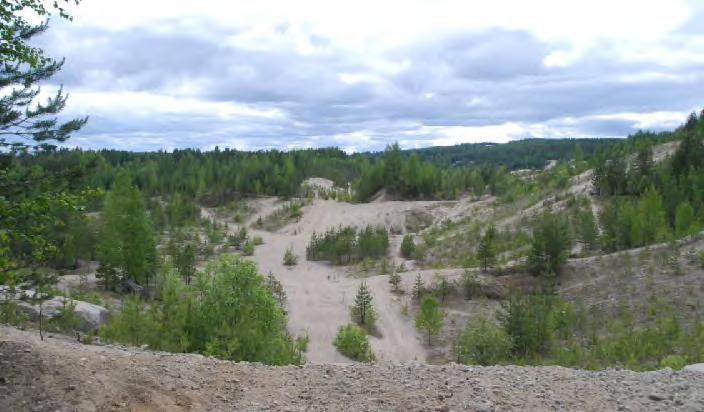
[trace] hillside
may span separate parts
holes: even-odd
[[[196,355],[180,355],[109,346],[83,345],[59,336],[41,342],[35,333],[2,327],[0,331],[0,410],[63,411],[253,411],[344,410],[465,411],[582,410],[588,411],[627,410],[637,411],[658,410],[698,411],[704,409],[704,373],[666,370],[644,373],[616,370],[591,372],[555,367],[478,367],[457,365],[433,366],[418,363],[361,365],[305,365],[301,367],[268,367],[258,364],[228,362]]]

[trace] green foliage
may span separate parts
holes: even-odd
[[[150,276],[154,273],[156,261],[156,252],[151,223],[145,211],[145,205],[141,194],[131,183],[127,175],[123,174],[117,179],[114,188],[106,195],[103,217],[103,224],[98,251],[98,255],[102,269],[99,273],[106,289],[113,288],[118,280],[125,278],[130,279],[140,284],[148,285]]]
[[[153,336],[155,331],[158,330],[158,326],[144,304],[140,297],[133,295],[128,295],[123,300],[120,312],[112,316],[107,324],[100,329],[100,337],[107,342],[123,342],[134,346],[156,342],[157,338]]]
[[[308,347],[308,345],[310,340],[308,335],[306,334],[307,335],[302,335],[297,337],[296,340],[296,349],[301,353],[306,352]]]
[[[567,258],[570,245],[570,241],[568,229],[566,221],[562,217],[550,213],[546,213],[541,217],[533,231],[533,237],[529,259],[529,263],[532,273],[538,275],[545,273],[558,273],[561,266]]]
[[[477,256],[481,262],[482,269],[486,270],[495,264],[496,258],[495,242],[496,238],[496,228],[492,225],[487,229],[482,237],[477,250]]]
[[[47,17],[55,8],[62,17],[69,18],[57,0],[51,7],[39,0],[4,0],[0,9],[0,56],[3,64],[0,68],[0,88],[3,92],[2,103],[0,107],[0,130],[4,131],[0,137],[0,148],[9,149],[14,152],[26,150],[30,148],[37,150],[52,149],[51,141],[62,142],[86,123],[87,118],[71,120],[60,125],[56,116],[65,106],[67,97],[61,87],[53,96],[41,103],[34,102],[40,91],[37,84],[50,78],[60,70],[63,64],[45,56],[42,49],[32,45],[35,36],[45,31],[48,27]],[[35,24],[37,17],[45,21],[39,24]],[[30,141],[32,146],[25,142]]]
[[[304,205],[303,201],[297,200],[293,200],[264,218],[259,218],[253,226],[256,228],[269,231],[275,231],[282,228],[291,222],[299,220],[302,215],[302,208]]]
[[[158,295],[160,299],[149,302],[149,307],[137,296],[126,296],[121,311],[111,317],[107,325],[101,328],[101,337],[108,342],[115,341],[137,345],[146,344],[155,349],[182,352],[194,352],[237,361],[257,361],[275,365],[297,363],[301,361],[296,345],[285,330],[285,319],[281,309],[263,278],[258,274],[254,263],[231,256],[225,256],[208,263],[205,273],[198,273],[192,285],[188,288],[176,271],[167,271],[158,280]]]
[[[265,283],[265,287],[267,288],[278,303],[280,308],[284,307],[286,300],[286,295],[285,290],[281,282],[276,278],[272,272],[268,273]]]
[[[405,235],[402,240],[401,246],[400,247],[400,251],[402,256],[407,259],[411,259],[414,253],[415,249],[415,244],[413,240],[413,235]]]
[[[441,309],[438,300],[431,296],[425,296],[422,301],[416,316],[415,321],[416,328],[427,333],[429,346],[431,343],[431,337],[437,334],[442,327],[444,315]]]
[[[80,325],[81,321],[75,312],[75,308],[76,304],[70,299],[64,298],[62,301],[62,305],[58,310],[57,315],[51,321],[51,325],[61,332],[68,333],[75,331]]]
[[[694,210],[692,207],[687,201],[682,201],[678,206],[675,213],[675,230],[678,236],[682,236],[691,234],[695,228],[695,220]]]
[[[655,189],[651,187],[644,192],[638,203],[627,200],[623,202],[614,202],[605,207],[601,217],[604,233],[601,240],[602,245],[608,250],[616,250],[642,246],[657,242],[664,241],[668,235],[668,229],[661,197]]]
[[[350,310],[352,319],[358,325],[368,330],[372,330],[374,327],[376,319],[376,314],[373,305],[373,297],[366,284],[366,282],[361,282],[356,294],[354,303]]]
[[[481,289],[481,285],[476,275],[468,270],[465,270],[461,282],[462,289],[465,295],[465,299],[470,300],[478,295]]]
[[[186,280],[186,284],[190,284],[191,280],[195,273],[195,248],[191,243],[187,243],[180,248],[179,249],[174,259],[176,268],[181,277]]]
[[[457,362],[466,364],[495,365],[510,358],[512,344],[511,339],[502,326],[490,319],[485,314],[482,313],[472,318],[467,324],[459,333],[456,340],[454,348]]]
[[[298,260],[298,256],[294,254],[292,247],[290,247],[286,249],[283,259],[283,264],[286,266],[293,266],[297,265]]]
[[[594,215],[590,209],[579,211],[576,215],[575,222],[577,238],[589,251],[597,248],[599,243],[598,241],[599,235],[598,229]]]
[[[254,253],[255,248],[254,243],[250,241],[246,241],[242,246],[242,251],[243,255],[248,256],[252,256]]]
[[[685,357],[678,355],[668,355],[661,360],[660,365],[663,368],[670,368],[674,370],[681,370],[687,365],[687,361]]]
[[[242,245],[248,239],[247,229],[242,225],[235,233],[228,236],[228,244],[236,248],[237,249],[241,249]]]
[[[453,284],[449,281],[446,276],[435,274],[434,279],[434,290],[435,294],[439,297],[441,302],[444,303],[447,297],[453,292],[454,288]]]
[[[14,300],[8,299],[0,302],[0,324],[6,324],[20,327],[27,323],[29,319],[26,315],[21,312],[17,310],[17,304]]]
[[[348,264],[369,258],[378,259],[387,255],[389,244],[388,231],[383,227],[374,228],[370,226],[358,231],[352,226],[328,229],[323,235],[313,234],[306,250],[306,258],[313,261],[328,260],[335,264]]]
[[[512,351],[514,355],[521,357],[532,357],[540,355],[546,350],[551,338],[551,317],[553,309],[554,296],[545,294],[523,296],[512,295],[508,300],[501,303],[504,311],[500,318],[503,327],[513,343]]]
[[[375,358],[370,346],[366,332],[361,328],[355,324],[349,323],[339,328],[336,337],[334,344],[340,353],[352,359],[364,362],[373,362]]]

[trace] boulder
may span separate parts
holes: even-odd
[[[81,321],[79,329],[83,331],[95,330],[107,322],[108,312],[104,307],[81,301],[68,299],[64,297],[58,296],[44,302],[42,310],[44,316],[48,319],[56,318],[61,314],[60,310],[64,305],[64,301],[71,301],[75,306],[75,314]],[[17,301],[17,309],[25,314],[33,321],[38,321],[40,308],[38,304],[34,305],[25,301]]]
[[[683,370],[689,372],[704,373],[704,363],[697,363],[699,364],[694,364],[688,365],[683,368]]]
[[[130,279],[124,279],[116,285],[115,290],[116,292],[124,295],[127,294],[137,294],[145,296],[146,292],[145,288],[139,285],[135,282]]]

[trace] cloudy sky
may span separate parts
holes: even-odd
[[[621,137],[639,129],[665,130],[680,124],[688,113],[704,105],[704,2],[695,0],[514,0],[469,1],[431,0],[280,1],[150,0],[83,0],[70,24],[53,19],[50,29],[38,42],[51,56],[67,58],[64,68],[44,90],[63,84],[70,94],[67,115],[91,115],[89,124],[69,141],[71,146],[149,150],[197,147],[207,150],[215,146],[245,149],[337,146],[349,151],[376,150],[395,140],[406,148],[488,141],[500,142],[529,137]]]

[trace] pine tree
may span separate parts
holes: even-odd
[[[568,254],[570,243],[569,235],[567,225],[564,219],[550,213],[546,213],[540,220],[537,226],[533,231],[533,237],[529,259],[529,264],[534,275],[553,274],[557,274],[561,265],[566,259]]]
[[[154,270],[156,261],[156,253],[151,224],[145,210],[145,205],[141,195],[137,189],[131,185],[129,177],[124,173],[119,175],[112,190],[106,196],[103,215],[103,226],[99,248],[99,258],[101,265],[110,268],[103,271],[106,275],[115,269],[118,277],[131,279],[139,284],[149,284],[149,279]]]
[[[579,239],[587,249],[592,249],[596,248],[598,241],[598,228],[593,214],[591,210],[582,210],[577,215],[576,230]]]
[[[487,229],[482,238],[478,247],[477,254],[481,262],[482,268],[485,271],[495,263],[495,254],[496,256],[495,246],[496,230],[493,225]]]
[[[186,243],[182,249],[178,252],[176,259],[176,266],[179,273],[182,278],[185,279],[186,284],[190,285],[192,276],[195,274],[195,252],[194,248],[191,243]]]
[[[661,196],[655,188],[651,187],[644,192],[638,205],[638,209],[640,228],[640,244],[648,244],[663,240],[667,233],[667,225]]]
[[[403,237],[400,250],[401,254],[404,258],[408,259],[412,258],[412,256],[415,250],[415,245],[413,240],[413,236],[408,234]]]
[[[389,283],[393,286],[393,290],[398,293],[401,280],[401,275],[395,270],[390,274],[389,279]]]
[[[428,344],[431,345],[431,337],[438,333],[442,326],[444,316],[439,303],[434,297],[426,296],[423,299],[415,320],[416,328],[426,332],[428,337]]]
[[[361,326],[368,328],[372,328],[376,319],[376,315],[373,306],[373,298],[365,282],[361,282],[356,295],[354,304],[351,309],[351,314],[354,321]]]
[[[687,202],[683,200],[678,206],[676,210],[675,217],[675,225],[676,231],[679,236],[687,235],[691,233],[694,226],[695,220],[694,210],[691,205]]]
[[[452,285],[445,276],[436,274],[436,284],[435,289],[436,293],[439,297],[442,303],[444,303],[446,298],[452,293]]]
[[[418,274],[415,280],[413,288],[412,293],[413,298],[419,303],[421,299],[425,293],[425,287],[424,283],[420,274]]]

